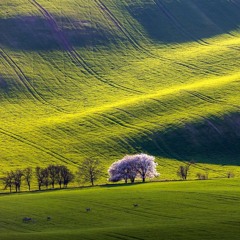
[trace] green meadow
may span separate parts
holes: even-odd
[[[0,219],[1,240],[56,239],[108,239],[130,239],[172,239],[176,240],[181,239],[203,239],[207,240],[218,239],[239,239],[240,191],[239,180],[210,180],[206,181],[171,182],[122,185],[107,185],[93,188],[73,189],[57,191],[46,191],[42,192],[0,195],[1,214]],[[31,217],[33,221],[26,223],[22,222],[23,217]],[[92,208],[88,213],[85,208]],[[139,204],[135,208],[133,204]],[[47,220],[48,215],[52,218]]]

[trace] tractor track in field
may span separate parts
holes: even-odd
[[[121,121],[122,120],[117,117],[116,116],[105,113],[97,113],[99,116],[105,119],[111,124],[120,126],[126,128],[131,129],[142,130],[140,127],[134,126],[128,123]]]
[[[25,75],[23,71],[11,57],[9,54],[7,54],[0,46],[0,55],[7,63],[13,70],[18,77],[18,78],[23,86],[27,89],[30,94],[36,101],[40,102],[45,105],[48,105],[61,112],[63,112],[64,111],[60,108],[50,103],[39,94],[38,92],[30,82],[26,75]]]
[[[180,62],[174,61],[173,61],[170,59],[157,55],[152,53],[148,50],[138,44],[131,35],[127,29],[123,26],[122,25],[110,10],[105,4],[103,4],[101,0],[94,0],[99,7],[102,11],[103,13],[107,14],[107,15],[109,18],[126,37],[134,47],[138,50],[142,52],[148,56],[152,57],[165,61],[171,62],[178,65],[185,67],[189,69],[196,70],[196,69],[201,70],[201,69],[191,64],[185,64]],[[127,20],[127,21],[132,28],[139,33],[133,25]]]
[[[128,115],[136,119],[140,119],[138,120],[142,121],[155,125],[159,127],[160,127],[164,126],[155,122],[152,122],[146,119],[142,118],[141,118],[138,116],[124,109],[120,108],[114,108],[117,110],[127,114]],[[154,114],[158,116],[160,115]]]
[[[39,95],[31,85],[28,80],[24,73],[21,69],[9,55],[0,47],[0,55],[14,71],[21,83],[28,91],[34,99],[41,102],[42,100],[41,96],[39,96]]]
[[[175,28],[185,35],[187,37],[193,40],[202,45],[207,45],[208,43],[203,40],[199,40],[190,33],[187,31],[186,31],[184,27],[168,9],[163,3],[157,0],[153,0],[153,1],[156,5],[163,13],[169,20]]]
[[[0,133],[25,144],[30,146],[47,154],[67,164],[71,164],[76,166],[78,165],[69,159],[47,148],[39,145],[39,144],[33,142],[19,135],[15,134],[0,127]]]
[[[105,235],[115,239],[126,240],[145,240],[142,238],[136,237],[134,236],[126,235],[118,233],[107,233],[109,234],[105,234]]]
[[[48,22],[51,28],[53,33],[54,33],[62,47],[63,47],[65,51],[67,51],[70,57],[77,66],[78,64],[82,66],[85,71],[90,75],[94,77],[101,82],[110,86],[124,91],[138,93],[143,93],[143,92],[126,87],[116,83],[114,83],[108,80],[101,77],[96,71],[92,69],[84,59],[74,48],[69,42],[67,38],[65,36],[63,32],[58,25],[58,24],[54,18],[50,13],[48,10],[47,10],[40,4],[35,0],[29,0],[32,5],[35,6]]]
[[[203,101],[213,104],[224,104],[235,108],[240,109],[240,106],[232,104],[230,104],[223,100],[215,99],[206,95],[200,93],[196,91],[191,91],[183,90],[181,91],[189,94],[202,100]]]
[[[66,38],[63,33],[60,29],[57,23],[51,14],[45,9],[35,0],[29,0],[42,14],[48,21],[53,31],[57,35],[57,39],[60,39],[61,43],[70,56],[74,61],[74,62],[79,64],[86,70],[88,74],[93,76],[102,82],[116,88],[130,92],[143,93],[143,92],[126,87],[109,81],[101,77],[98,73],[88,66],[86,62],[79,54],[71,45]],[[148,50],[138,44],[134,39],[129,32],[119,21],[105,4],[100,0],[94,0],[99,7],[103,13],[107,14],[109,18],[126,37],[135,48],[144,53],[148,56],[153,57],[159,59],[163,61],[167,61],[192,70],[202,70],[202,69],[192,64],[187,64],[169,59],[152,53]],[[212,73],[213,71],[207,71],[207,73]]]
[[[140,51],[141,51],[147,55],[152,56],[153,56],[148,50],[138,44],[138,42],[133,38],[129,32],[119,21],[114,15],[108,7],[100,0],[94,0],[95,2],[99,7],[104,15],[108,15],[107,16],[115,25],[123,34],[134,47],[135,48]]]
[[[144,53],[149,56],[153,56],[149,51],[145,49],[137,43],[137,41],[131,35],[128,30],[124,27],[114,15],[108,7],[100,0],[94,0],[95,2],[101,10],[104,15],[108,15],[107,16],[123,34],[134,47],[136,49]],[[129,21],[128,22],[129,24]]]
[[[170,158],[183,159],[182,157],[175,153],[170,149],[168,147],[161,138],[160,136],[155,137],[154,132],[148,129],[143,129],[139,127],[138,128],[134,127],[136,128],[134,129],[141,130],[141,132],[148,140],[153,142],[157,149],[158,149],[162,152],[167,156]],[[114,108],[125,113],[134,118],[136,118],[140,120],[143,120],[135,115],[125,110],[118,108]],[[144,120],[144,121],[154,125],[158,127],[162,127],[163,125],[151,122],[147,120]],[[161,147],[158,142],[159,138],[161,142]],[[132,126],[131,124],[130,126]]]

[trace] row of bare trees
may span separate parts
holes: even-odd
[[[49,166],[45,168],[37,167],[35,172],[38,186],[38,189],[41,190],[41,186],[45,186],[47,190],[50,185],[52,187],[50,188],[55,188],[55,185],[58,184],[60,189],[61,188],[63,187],[67,188],[68,184],[73,181],[74,177],[73,173],[65,166],[63,165],[49,165]]]
[[[14,171],[7,172],[5,176],[2,179],[4,185],[4,189],[10,189],[10,193],[11,192],[14,187],[16,192],[20,192],[22,181],[25,180],[25,181],[28,186],[29,192],[31,188],[31,181],[33,173],[31,168],[27,168],[22,170],[18,169]]]
[[[1,179],[4,185],[4,190],[9,189],[11,193],[13,188],[15,188],[15,192],[20,192],[23,181],[28,186],[28,190],[30,191],[32,182],[33,181],[34,173],[38,184],[38,189],[41,190],[42,186],[45,186],[47,189],[50,185],[53,189],[55,186],[55,184],[58,184],[61,189],[63,187],[61,186],[67,187],[69,183],[73,180],[74,177],[70,170],[65,166],[61,165],[49,165],[49,166],[45,168],[37,167],[36,166],[35,173],[32,168],[29,167],[24,169],[18,169],[13,171],[7,172],[5,176]]]
[[[93,159],[86,159],[78,166],[78,170],[74,175],[65,165],[50,165],[47,167],[43,167],[37,166],[34,171],[31,167],[23,169],[19,169],[10,171],[5,174],[1,179],[4,185],[4,190],[9,189],[11,193],[15,188],[15,192],[20,192],[23,183],[28,186],[29,192],[31,189],[32,183],[34,180],[38,187],[38,190],[42,190],[42,188],[48,189],[49,187],[53,189],[56,185],[60,188],[67,188],[69,183],[73,182],[75,178],[80,182],[84,183],[87,182],[91,183],[92,187],[96,181],[102,177],[106,177],[106,174],[104,173],[102,165],[100,161]]]

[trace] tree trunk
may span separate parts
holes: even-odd
[[[142,182],[145,182],[145,177],[143,177],[142,180]]]

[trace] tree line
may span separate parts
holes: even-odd
[[[1,179],[4,186],[4,190],[10,189],[9,190],[11,193],[14,189],[15,192],[20,192],[23,184],[27,186],[30,192],[34,179],[37,184],[38,190],[47,189],[49,188],[54,189],[57,185],[60,189],[63,188],[67,188],[69,184],[76,179],[82,182],[89,182],[93,186],[98,179],[105,177],[107,177],[107,175],[104,171],[104,167],[100,161],[90,158],[84,160],[78,167],[78,171],[74,174],[67,166],[61,165],[54,165],[52,164],[46,167],[42,167],[38,166],[35,169],[28,167],[24,169],[18,169],[10,171],[5,173],[5,176]],[[122,159],[113,163],[109,168],[108,171],[108,181],[115,182],[122,181],[134,183],[135,179],[138,178],[142,179],[143,182],[145,182],[146,178],[151,178],[159,176],[159,174],[156,169],[157,165],[154,157],[146,154],[137,154],[135,155],[127,155]]]
[[[11,193],[13,188],[14,188],[16,192],[20,192],[23,181],[28,187],[29,192],[31,189],[31,185],[33,180],[34,174],[35,173],[35,177],[38,185],[38,189],[41,190],[44,185],[47,189],[50,185],[53,189],[55,186],[55,184],[58,184],[61,189],[63,187],[61,186],[67,187],[69,183],[73,180],[74,176],[70,170],[65,166],[61,165],[50,165],[46,168],[36,167],[35,172],[34,172],[32,168],[28,167],[24,169],[19,169],[8,172],[6,174],[2,179],[2,181],[4,185],[4,190],[9,189]]]
[[[23,181],[30,192],[32,184],[34,178],[39,190],[51,188],[54,189],[56,185],[60,188],[67,188],[69,184],[76,179],[84,183],[88,182],[93,186],[97,180],[107,176],[104,170],[103,164],[98,160],[90,158],[84,160],[78,167],[78,171],[74,174],[67,166],[61,165],[54,165],[52,164],[46,167],[41,167],[37,166],[34,171],[32,168],[28,167],[24,169],[19,169],[6,172],[5,176],[1,179],[5,190],[9,189],[11,193],[13,189],[17,192],[20,192]],[[141,179],[143,183],[148,178],[154,178],[160,175],[157,171],[157,164],[154,156],[147,155],[148,154],[143,154],[128,155],[110,165],[108,172],[108,181],[113,182],[117,182],[121,181],[134,183],[136,179]],[[190,162],[179,167],[177,174],[182,180],[187,180],[190,168],[195,162]],[[197,176],[199,180],[208,179],[208,175],[198,173]],[[233,177],[233,173],[229,173],[227,178]]]

